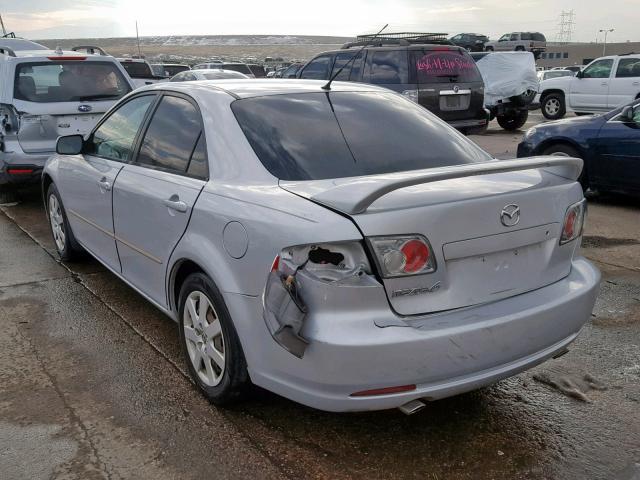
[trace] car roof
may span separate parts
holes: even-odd
[[[33,60],[39,58],[46,60],[51,60],[51,57],[63,57],[66,59],[73,57],[77,57],[78,59],[93,60],[103,60],[107,59],[116,60],[111,55],[98,55],[75,51],[61,50],[39,49],[41,50],[22,50],[14,51],[16,56],[0,55],[0,59],[26,59]],[[0,49],[3,45],[0,41]]]
[[[48,47],[26,39],[20,38],[0,38],[0,47],[6,47],[11,49],[14,51],[29,51],[44,50],[48,50]]]
[[[189,90],[195,90],[201,93],[207,90],[216,91],[223,91],[238,99],[265,96],[288,94],[317,93],[326,93],[327,91],[321,88],[328,82],[324,80],[276,79],[226,79],[222,80],[207,80],[190,82],[160,83],[146,86],[135,91],[172,90],[189,94]],[[370,92],[390,92],[388,89],[371,85],[352,82],[345,82],[333,81],[331,85],[331,91]]]

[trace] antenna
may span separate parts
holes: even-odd
[[[138,55],[141,59],[142,58],[140,44],[139,36],[138,31],[138,26],[137,19],[135,23],[136,27],[136,35],[137,41]]]
[[[357,58],[364,49],[364,48],[371,43],[365,43],[342,67],[335,73],[325,85],[320,88],[327,91],[331,90],[331,84],[336,77],[341,73],[343,69]],[[388,23],[383,28],[370,38],[373,40],[388,27]]]
[[[4,37],[5,36],[7,35],[7,32],[3,21],[1,15],[0,16],[0,23]]]

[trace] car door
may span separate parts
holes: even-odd
[[[633,120],[624,119],[620,114],[612,118],[604,124],[598,135],[596,147],[597,158],[600,181],[615,190],[634,191],[640,191],[640,102],[635,102]]]
[[[611,81],[608,98],[608,108],[613,109],[630,102],[640,94],[640,57],[621,57],[618,60],[614,75]]]
[[[609,58],[597,60],[588,65],[582,72],[580,76],[572,77],[570,84],[570,106],[580,111],[607,111],[610,78],[613,67],[613,59]]]
[[[121,269],[114,236],[112,212],[112,196],[113,186],[125,162],[129,160],[133,151],[135,139],[149,109],[156,97],[153,93],[134,97],[119,106],[98,124],[85,143],[83,155],[66,157],[64,161],[60,163],[59,176],[57,185],[63,199],[71,227],[77,240],[91,253],[110,268],[119,273]]]
[[[495,50],[498,51],[502,51],[509,50],[511,49],[510,44],[510,42],[512,34],[504,34],[503,36],[499,38],[498,42],[495,45]]]
[[[165,282],[169,257],[185,231],[195,202],[208,178],[206,146],[200,111],[193,100],[183,95],[164,93],[156,105],[155,110],[148,120],[132,162],[124,166],[116,181],[113,192],[113,210],[115,238],[122,265],[122,275],[153,301],[163,307],[167,306]]]

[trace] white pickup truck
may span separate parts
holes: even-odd
[[[553,120],[562,118],[569,109],[579,115],[609,111],[623,104],[629,103],[635,98],[640,98],[640,54],[627,54],[601,57],[593,61],[574,76],[569,76],[545,80],[540,82],[538,98],[544,118]]]

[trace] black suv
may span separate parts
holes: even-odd
[[[474,61],[465,49],[450,45],[445,33],[435,37],[424,34],[410,36],[406,34],[402,39],[387,36],[404,34],[386,34],[386,36],[370,39],[358,37],[359,41],[346,44],[340,50],[321,53],[308,62],[297,74],[298,78],[327,80],[342,67],[348,64],[335,79],[339,81],[352,81],[381,85],[402,94],[423,106],[456,128],[469,131],[484,128],[487,123],[488,115],[484,107],[483,81]],[[358,56],[350,62],[354,55]]]
[[[462,47],[472,52],[480,52],[484,51],[484,44],[490,40],[487,36],[473,33],[461,33],[454,36],[449,39],[452,44]]]

